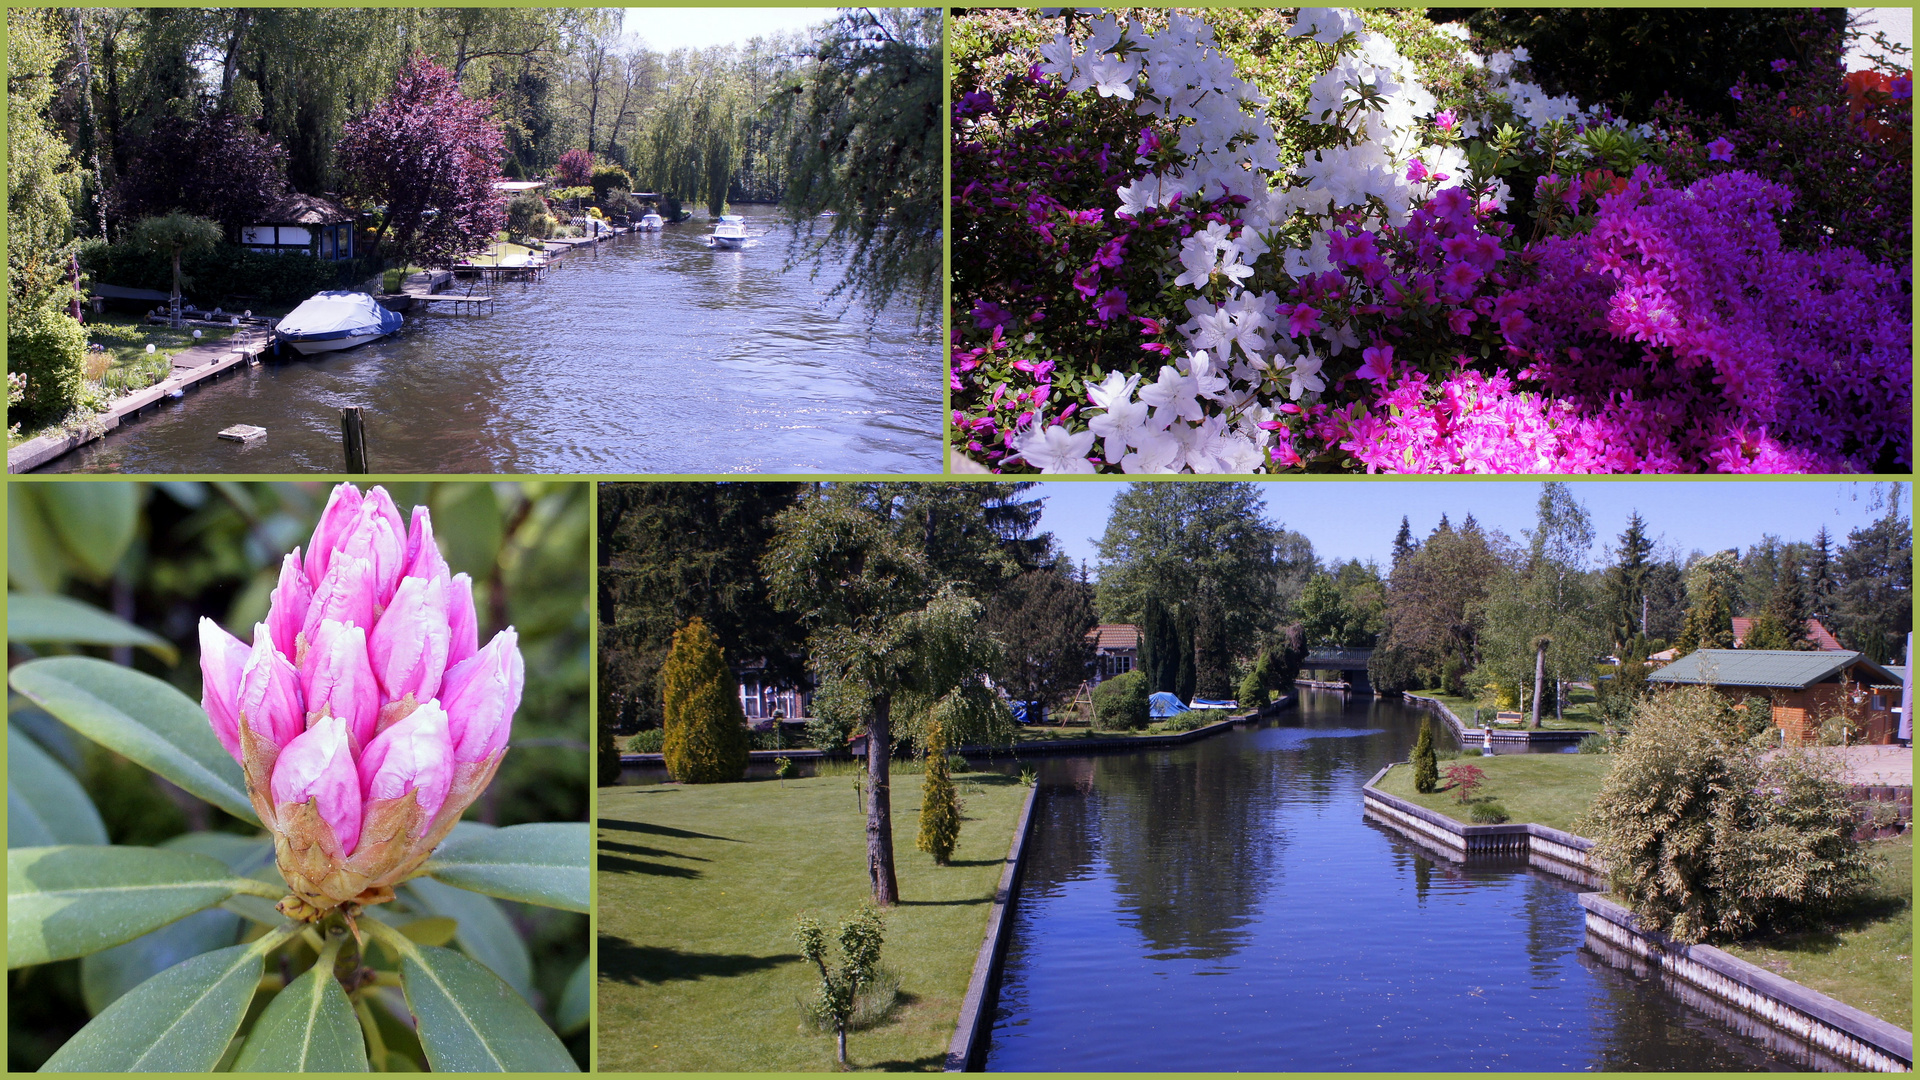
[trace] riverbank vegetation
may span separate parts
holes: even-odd
[[[791,936],[797,912],[835,923],[869,897],[862,797],[847,775],[685,787],[675,784],[601,790],[599,805],[599,1065],[614,1071],[820,1071],[835,1068],[834,1036],[807,1023],[804,1008],[820,981]],[[1010,776],[959,772],[953,778],[963,809],[963,826],[947,867],[918,852],[902,856],[898,870],[901,903],[887,910],[883,965],[897,990],[893,1006],[847,1038],[854,1069],[941,1071],[1021,805],[1030,790]],[[919,776],[902,770],[894,775],[894,800],[903,811],[914,812],[920,799]]]
[[[1443,766],[1450,760],[1469,760],[1485,773],[1469,804],[1461,804],[1454,789],[1443,780],[1432,794],[1415,791],[1411,767],[1397,764],[1378,785],[1381,790],[1464,824],[1485,824],[1472,818],[1473,805],[1495,802],[1504,808],[1511,822],[1535,823],[1566,831],[1576,831],[1573,824],[1585,814],[1610,767],[1611,760],[1603,756],[1571,754],[1505,754],[1462,758],[1441,752]]]

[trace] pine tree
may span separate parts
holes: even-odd
[[[714,635],[702,619],[696,617],[674,635],[672,650],[662,668],[664,724],[663,754],[670,777],[682,783],[709,783],[741,780],[748,761],[746,722],[733,676]]]
[[[1176,639],[1177,656],[1174,684],[1170,689],[1184,703],[1191,703],[1197,683],[1197,672],[1194,643],[1196,620],[1193,615],[1184,611],[1176,626]]]
[[[1431,719],[1423,717],[1411,759],[1414,788],[1419,793],[1432,793],[1438,786],[1437,760],[1434,749]]]
[[[1419,543],[1413,538],[1408,517],[1404,515],[1402,521],[1393,543],[1391,564],[1396,570],[1405,559],[1418,551],[1420,547]]]
[[[950,777],[942,728],[937,721],[929,726],[926,739],[922,797],[917,844],[919,850],[933,854],[935,865],[946,866],[957,843],[961,825],[961,808]]]

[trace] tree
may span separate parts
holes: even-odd
[[[1831,535],[1823,523],[1815,537],[1807,567],[1807,590],[1810,617],[1826,620],[1831,616],[1833,598],[1838,589],[1837,560]]]
[[[1276,614],[1273,609],[1275,527],[1264,518],[1261,488],[1249,482],[1194,484],[1135,483],[1116,498],[1098,547],[1101,572],[1096,594],[1102,621],[1141,624],[1149,596],[1176,612],[1204,599],[1218,606],[1223,646],[1236,656],[1250,653],[1259,635]]]
[[[1420,549],[1419,542],[1413,539],[1408,517],[1404,515],[1402,521],[1393,543],[1391,562],[1392,570],[1397,572],[1402,563]]]
[[[287,152],[275,139],[256,130],[257,120],[204,110],[191,117],[168,116],[157,119],[145,137],[135,140],[127,171],[122,174],[113,199],[116,216],[136,218],[178,211],[219,222],[229,239],[239,240],[242,227],[259,223],[270,208],[286,194]]]
[[[1503,536],[1488,537],[1476,526],[1463,526],[1460,530],[1436,531],[1412,555],[1395,564],[1387,589],[1387,646],[1409,651],[1428,667],[1445,671],[1450,660],[1459,671],[1469,670],[1477,663],[1483,604],[1491,584],[1508,571],[1504,561],[1513,557]]]
[[[1637,634],[1646,636],[1651,604],[1649,589],[1652,566],[1653,540],[1647,536],[1645,523],[1636,510],[1631,514],[1625,530],[1619,537],[1619,547],[1614,565],[1608,569],[1606,590],[1611,622],[1610,630],[1617,653]]]
[[[504,154],[504,136],[491,102],[464,97],[453,74],[423,54],[408,61],[387,97],[347,123],[337,148],[347,191],[387,207],[372,241],[377,252],[391,251],[405,261],[425,265],[445,265],[485,249],[505,221],[505,198],[492,188]]]
[[[1728,550],[1696,560],[1686,571],[1685,580],[1688,609],[1685,623],[1676,646],[1681,655],[1700,649],[1726,649],[1734,647],[1731,617],[1737,605],[1736,593],[1740,566],[1735,552]]]
[[[1423,717],[1411,759],[1415,791],[1423,794],[1434,792],[1438,783],[1437,759],[1435,755],[1431,718]]]
[[[1896,500],[1881,519],[1864,529],[1850,531],[1847,545],[1837,560],[1838,587],[1834,605],[1836,628],[1846,646],[1860,651],[1876,662],[1885,663],[1903,655],[1905,635],[1912,629],[1912,523],[1900,516]]]
[[[898,292],[907,291],[918,312],[930,312],[939,300],[938,282],[943,271],[941,231],[944,218],[943,29],[940,9],[881,9],[843,10],[817,40],[807,77],[773,99],[793,137],[786,208],[808,226],[796,238],[795,261],[812,263],[817,274],[830,256],[844,256],[847,268],[832,293],[882,309]],[[836,213],[823,237],[816,230],[825,211]]]
[[[1539,694],[1548,678],[1561,689],[1568,680],[1589,675],[1595,657],[1606,648],[1605,622],[1584,564],[1594,536],[1589,515],[1562,482],[1545,483],[1537,508],[1537,526],[1528,532],[1530,544],[1524,569],[1501,577],[1489,591],[1481,640],[1483,666],[1491,679],[1509,685],[1521,685],[1531,673],[1536,681],[1535,725],[1544,706]],[[1562,695],[1556,694],[1556,712]]]
[[[1766,710],[1763,700],[1737,706],[1709,687],[1683,687],[1658,693],[1643,703],[1584,821],[1577,826],[1596,841],[1595,851],[1610,869],[1615,890],[1624,896],[1644,928],[1690,944],[1712,937],[1738,937],[1758,927],[1786,929],[1857,894],[1871,878],[1868,859],[1853,838],[1854,815],[1846,787],[1804,752],[1789,750],[1764,755],[1747,733],[1749,719],[1741,710]]]
[[[947,866],[961,830],[961,809],[949,772],[946,747],[939,723],[929,726],[924,748],[924,764],[917,848],[932,855],[937,866]]]
[[[1091,588],[1073,580],[1060,568],[1026,571],[993,594],[984,626],[1001,640],[1004,658],[993,672],[994,680],[1018,700],[1033,706],[1064,700],[1086,679],[1095,652],[1087,636],[1095,624]],[[1037,709],[1029,708],[1029,718],[1038,716]]]
[[[829,967],[826,957],[826,931],[816,920],[804,915],[798,920],[795,936],[805,958],[816,966],[821,980],[811,1010],[816,1019],[831,1027],[836,1032],[838,1061],[844,1067],[847,1063],[846,1039],[859,996],[875,976],[884,939],[884,923],[879,912],[870,907],[865,907],[843,922],[838,938],[842,959],[837,967]]]
[[[181,325],[182,291],[181,259],[184,254],[210,250],[220,243],[222,236],[219,226],[211,221],[175,211],[162,216],[142,219],[134,224],[125,234],[125,242],[136,249],[171,256],[173,276],[171,299],[172,325],[177,328]]]
[[[54,72],[62,51],[53,11],[10,8],[7,13],[8,86],[7,177],[8,326],[18,326],[37,310],[64,308],[72,293],[66,286],[66,270],[73,247],[72,204],[81,192],[81,175],[64,141],[46,114],[59,86]]]
[[[741,780],[749,758],[745,717],[738,698],[737,683],[711,630],[697,616],[673,636],[673,649],[661,671],[664,723],[663,755],[670,776],[681,783],[709,783]]]
[[[556,177],[562,187],[580,187],[590,184],[593,166],[593,155],[589,150],[571,149],[560,155],[556,170]]]
[[[1146,727],[1150,721],[1150,695],[1153,691],[1143,670],[1137,669],[1104,680],[1092,691],[1096,725],[1104,730],[1125,730]]]

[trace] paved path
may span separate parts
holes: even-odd
[[[1889,746],[1851,746],[1847,747],[1812,747],[1817,754],[1840,761],[1842,777],[1847,783],[1864,786],[1912,786],[1913,768],[1913,756],[1911,747]]]

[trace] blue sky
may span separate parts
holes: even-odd
[[[1823,523],[1841,544],[1849,531],[1876,521],[1885,510],[1871,511],[1876,485],[1864,482],[1711,480],[1571,482],[1575,495],[1591,514],[1597,536],[1590,558],[1601,563],[1636,508],[1662,550],[1675,549],[1679,555],[1746,547],[1769,533],[1789,541],[1810,539]],[[1403,513],[1419,538],[1429,534],[1444,511],[1455,524],[1471,511],[1483,527],[1498,529],[1516,540],[1533,526],[1540,482],[1503,480],[1402,480],[1380,478],[1361,481],[1288,481],[1263,484],[1269,519],[1309,537],[1320,558],[1372,558],[1385,567]],[[1097,571],[1095,541],[1103,532],[1112,500],[1127,485],[1104,481],[1042,483],[1034,492],[1047,497],[1040,528],[1053,532],[1067,553]],[[1911,520],[1911,487],[1903,485],[1899,495],[1903,516]]]
[[[800,30],[831,20],[836,9],[792,8],[653,8],[631,7],[623,9],[622,35],[644,42],[652,50],[664,52],[677,48],[701,48],[718,45],[742,44],[754,36],[768,36],[775,32]]]

